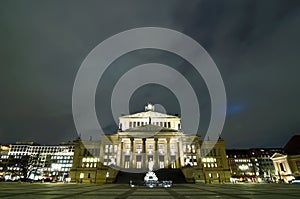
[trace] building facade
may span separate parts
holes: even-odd
[[[73,163],[74,147],[74,143],[63,143],[60,145],[52,146],[42,145],[32,142],[17,142],[17,143],[9,145],[7,154],[1,156],[1,162],[6,164],[4,168],[2,165],[3,176],[5,177],[5,180],[18,180],[23,179],[42,180],[49,179],[57,181],[62,181],[69,176],[69,172],[71,167]]]
[[[10,146],[8,145],[0,145],[0,180],[5,178],[5,173],[7,169],[9,163],[8,162],[9,157],[8,154]]]
[[[257,176],[258,181],[274,182],[275,181],[276,171],[273,162],[271,158],[275,153],[282,153],[283,149],[281,148],[253,148],[249,150],[249,151],[252,162],[254,166],[255,175]]]
[[[234,181],[242,181],[259,182],[263,181],[268,182],[275,180],[273,178],[276,174],[275,168],[271,159],[271,156],[276,153],[283,151],[281,148],[253,148],[251,149],[230,149],[226,150],[227,158],[232,177]]]
[[[169,115],[153,111],[155,106],[148,104],[145,108],[144,112],[119,117],[119,130],[113,134],[102,136],[100,141],[78,141],[77,147],[75,147],[74,164],[71,173],[71,180],[77,182],[92,182],[115,181],[119,170],[127,172],[138,173],[146,172],[150,161],[152,161],[154,170],[180,169],[185,177],[186,181],[193,182],[219,183],[229,181],[230,175],[226,158],[224,140],[220,139],[218,140],[211,151],[209,150],[214,141],[202,141],[200,136],[188,134],[181,131],[181,119],[177,116]],[[94,161],[91,168],[91,161],[88,165],[84,162],[88,159]]]
[[[283,148],[283,152],[279,153],[279,152],[274,154],[271,158],[273,162],[275,169],[275,176],[277,181],[281,182],[285,182],[287,183],[292,180],[297,176],[300,176],[300,135],[294,135]]]

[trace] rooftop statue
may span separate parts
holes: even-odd
[[[155,109],[154,105],[153,105],[150,103],[148,103],[145,107],[145,111],[154,111]]]

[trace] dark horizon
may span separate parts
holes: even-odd
[[[80,66],[89,53],[100,43],[111,36],[126,30],[142,27],[162,27],[182,32],[197,41],[209,54],[215,63],[223,79],[227,97],[227,114],[222,134],[228,148],[282,147],[295,134],[300,133],[299,103],[300,99],[299,57],[300,47],[300,0],[271,0],[267,1],[251,0],[238,1],[232,0],[221,1],[207,0],[185,2],[181,1],[153,1],[149,2],[134,1],[130,3],[110,1],[43,1],[30,0],[25,2],[4,0],[0,9],[0,24],[2,28],[0,35],[0,93],[0,143],[11,143],[17,141],[27,140],[45,144],[67,141],[78,138],[72,115],[72,92],[75,79]],[[105,72],[97,88],[96,99],[96,109],[98,118],[105,133],[115,132],[118,128],[109,109],[113,86],[125,71],[143,63],[160,63],[170,66],[179,71],[192,85],[198,98],[201,115],[198,131],[203,137],[208,128],[211,112],[211,102],[207,86],[201,75],[196,75],[191,65],[184,59],[172,53],[155,49],[145,49],[131,52],[116,59]],[[180,102],[171,89],[157,84],[148,84],[137,89],[130,98],[129,109],[131,113],[142,111],[147,102],[162,105],[168,114],[180,113]],[[190,116],[186,116],[185,121],[195,120]]]

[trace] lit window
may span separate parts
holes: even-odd
[[[84,178],[84,173],[80,173],[80,179]]]
[[[187,152],[190,153],[191,151],[191,146],[189,145],[187,145]]]
[[[164,168],[164,162],[160,162],[160,168]]]
[[[159,152],[160,154],[164,154],[164,144],[159,144]]]
[[[136,144],[136,151],[137,153],[141,153],[142,151],[142,144]]]

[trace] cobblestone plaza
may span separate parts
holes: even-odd
[[[52,199],[75,198],[87,199],[98,198],[129,198],[127,199],[136,198],[144,198],[142,199],[151,198],[235,198],[244,199],[254,198],[252,199],[261,198],[267,199],[270,198],[300,198],[300,185],[280,184],[214,184],[179,184],[175,185],[171,188],[158,188],[136,187],[132,188],[124,184],[65,184],[45,183],[41,184],[37,183],[29,184],[31,183],[0,183],[0,199],[27,198]]]

